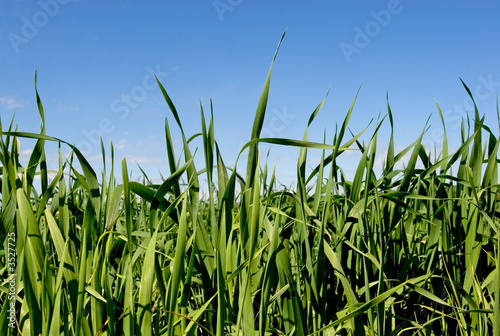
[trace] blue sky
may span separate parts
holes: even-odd
[[[469,86],[475,96],[480,110],[491,126],[496,122],[496,99],[500,86],[500,19],[500,2],[489,0],[473,2],[469,1],[392,0],[387,1],[271,1],[229,0],[203,1],[138,1],[52,0],[30,1],[0,0],[0,115],[4,129],[14,114],[19,130],[37,132],[40,125],[34,91],[33,75],[38,69],[38,89],[45,109],[47,133],[79,146],[99,172],[101,159],[97,138],[101,135],[106,145],[113,141],[117,163],[125,156],[136,177],[135,161],[154,179],[168,174],[164,132],[164,117],[169,119],[179,156],[180,137],[171,114],[151,76],[156,73],[178,109],[187,136],[200,132],[200,100],[207,112],[212,98],[214,108],[215,136],[227,164],[233,164],[241,146],[249,139],[255,110],[277,44],[283,32],[288,29],[274,65],[267,114],[262,135],[301,139],[310,114],[332,87],[322,110],[311,127],[309,139],[321,142],[325,131],[330,142],[336,125],[340,125],[358,89],[363,84],[349,124],[354,134],[360,131],[381,112],[385,116],[387,91],[395,121],[396,146],[401,148],[410,144],[418,137],[431,113],[430,128],[424,137],[424,144],[441,143],[441,129],[435,99],[444,113],[451,143],[456,144],[460,138],[459,120],[472,107],[459,77]],[[298,150],[272,146],[269,164],[277,162],[280,179],[286,183],[294,178]],[[387,122],[379,137],[381,156],[386,148],[389,129]],[[311,167],[321,153],[310,151]],[[353,169],[355,160],[349,161],[349,153],[345,169]],[[29,143],[21,144],[26,157],[29,153]],[[368,140],[373,130],[373,124],[363,138]]]

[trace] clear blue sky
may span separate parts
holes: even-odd
[[[471,106],[458,77],[463,79],[475,95],[480,111],[491,126],[496,122],[495,102],[500,86],[500,2],[491,0],[471,1],[392,0],[388,1],[263,1],[237,0],[195,1],[140,1],[52,0],[30,1],[0,0],[0,115],[4,129],[14,114],[19,130],[37,132],[40,126],[34,91],[34,72],[38,68],[38,87],[45,109],[48,134],[63,139],[80,147],[99,172],[100,148],[94,144],[100,134],[106,144],[114,142],[116,162],[126,157],[132,169],[137,161],[154,178],[168,174],[164,135],[164,118],[168,117],[180,155],[179,134],[168,108],[152,78],[153,72],[158,76],[176,105],[188,136],[201,131],[199,101],[209,112],[209,98],[213,100],[216,137],[227,164],[233,163],[239,149],[249,138],[255,110],[274,51],[283,32],[288,28],[274,67],[263,135],[301,139],[310,114],[331,87],[326,103],[311,128],[310,140],[322,141],[325,128],[330,142],[336,123],[340,125],[359,87],[363,83],[349,126],[356,134],[381,112],[386,114],[386,91],[395,117],[396,147],[407,146],[418,137],[431,113],[431,128],[424,138],[427,143],[440,142],[440,123],[434,99],[440,104],[448,123],[448,132],[452,142],[459,140],[458,120]],[[298,150],[273,146],[268,163],[277,161],[283,182],[293,178]],[[389,128],[387,123],[380,135],[380,155],[386,147]],[[311,167],[320,153],[311,151]],[[370,139],[371,127],[363,139]]]

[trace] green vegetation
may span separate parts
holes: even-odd
[[[178,111],[160,82],[159,86],[182,135],[183,153],[175,153],[167,120],[165,124],[169,176],[160,185],[129,180],[126,160],[118,168],[103,161],[104,169],[99,177],[77,148],[45,134],[44,111],[37,91],[36,96],[41,119],[40,134],[18,132],[11,122],[6,130],[0,123],[1,197],[0,308],[0,335],[314,335],[500,335],[500,220],[498,186],[498,139],[475,108],[474,117],[462,123],[462,143],[456,151],[449,152],[445,131],[441,153],[434,159],[421,142],[424,132],[413,144],[396,154],[392,131],[382,171],[378,176],[373,169],[377,154],[377,133],[383,121],[393,126],[393,116],[388,103],[386,118],[377,122],[367,144],[360,142],[361,133],[349,138],[347,126],[354,106],[354,101],[331,143],[309,143],[307,129],[323,105],[322,101],[311,115],[302,140],[260,137],[270,85],[271,67],[258,105],[250,141],[241,152],[249,150],[246,174],[238,174],[235,167],[226,167],[215,140],[213,120],[201,107],[201,132],[188,139],[184,133]],[[275,173],[260,161],[259,143],[301,147],[297,163],[297,184],[293,189],[277,186]],[[9,327],[9,293],[8,236],[13,231],[16,237],[15,300],[17,319],[15,328]],[[68,161],[60,157],[58,170],[48,172],[44,147],[49,140],[73,149]],[[348,149],[362,153],[353,181],[346,178],[337,160]],[[28,163],[23,167],[19,161],[19,138],[37,139]],[[203,147],[194,155],[204,155],[204,168],[195,167],[191,139],[202,138]],[[322,160],[310,174],[305,170],[309,150],[320,151]],[[208,180],[208,197],[200,197],[199,179]],[[121,169],[121,184],[116,183],[117,169]],[[409,157],[402,169],[398,169],[404,157]]]

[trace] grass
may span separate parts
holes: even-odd
[[[241,151],[248,151],[247,170],[240,175],[235,167],[226,166],[215,139],[212,106],[208,115],[201,106],[201,132],[187,139],[179,115],[163,84],[157,82],[182,136],[183,153],[175,153],[167,118],[165,122],[169,177],[160,184],[128,180],[127,161],[115,168],[113,146],[108,154],[102,145],[102,157],[112,157],[110,166],[103,160],[103,172],[98,175],[77,147],[45,134],[45,117],[39,93],[35,92],[41,120],[40,133],[19,132],[12,122],[6,128],[0,123],[1,224],[0,283],[0,335],[397,335],[500,335],[500,221],[498,185],[498,139],[475,108],[473,117],[462,122],[461,144],[455,152],[448,148],[446,130],[439,155],[432,156],[422,144],[423,135],[399,153],[393,141],[393,115],[388,103],[386,116],[377,122],[366,144],[360,140],[363,133],[349,136],[348,125],[356,98],[332,141],[321,143],[308,142],[308,128],[322,107],[323,101],[313,110],[301,140],[260,137],[266,110],[272,68],[271,64],[256,112],[250,140]],[[274,170],[260,160],[260,143],[301,147],[297,162],[297,184],[292,190],[278,185]],[[44,147],[50,140],[73,149],[68,160],[59,155],[59,168],[48,172]],[[375,174],[375,160],[381,157],[377,142],[378,128],[388,122],[392,130],[381,173]],[[337,161],[346,150],[357,150],[362,154],[354,177],[349,181]],[[16,235],[15,301],[9,297],[8,232]],[[36,139],[29,162],[24,166],[19,162],[20,138]],[[201,137],[204,168],[195,167],[190,141]],[[310,174],[305,169],[309,149],[321,151],[321,161]],[[15,328],[9,327],[8,310],[14,301],[16,310]],[[208,197],[200,197],[200,177],[208,181]],[[122,184],[116,183],[120,167]]]

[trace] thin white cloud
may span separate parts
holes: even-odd
[[[57,105],[58,110],[63,111],[68,111],[66,110],[73,111],[79,111],[80,109],[80,107],[78,106],[70,105],[66,103],[60,102],[58,102]]]
[[[141,140],[140,139],[133,142],[130,142],[125,139],[121,139],[113,145],[115,150],[123,150],[127,149],[128,150],[140,148],[144,148],[146,144],[151,145],[151,141],[146,143]],[[158,148],[158,144],[154,143],[154,148]]]
[[[98,155],[93,155],[87,158],[87,159],[89,162],[93,162],[97,161],[98,162],[102,162],[103,157],[102,154],[96,154]]]
[[[165,159],[162,157],[155,155],[126,155],[126,159],[128,163],[132,163],[132,162],[140,164],[151,164],[158,165],[165,164]]]
[[[26,149],[21,151],[19,157],[20,161],[24,162],[29,160],[30,157],[32,152],[32,149]]]
[[[27,149],[23,150],[19,153],[22,155],[31,155],[31,154],[33,150],[31,149]]]
[[[114,144],[114,148],[117,150],[121,150],[125,148],[126,142],[126,141],[127,140],[123,139],[118,142],[119,143]]]
[[[9,109],[11,109],[24,106],[22,101],[20,101],[11,96],[7,96],[3,97],[0,97],[0,104],[1,102],[3,106],[4,105]]]

